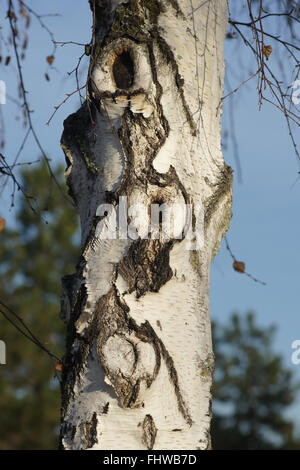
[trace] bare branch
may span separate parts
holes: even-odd
[[[9,307],[2,301],[0,299],[0,304],[2,307],[0,310],[0,312],[7,321],[13,325],[16,329],[18,331],[31,342],[45,352],[50,358],[53,363],[54,360],[54,367],[56,370],[56,364],[61,363],[61,359],[50,351],[50,350],[43,345],[33,333],[25,323],[21,317],[17,314]]]
[[[14,25],[14,21],[15,15],[13,14],[14,10],[13,4],[12,0],[9,0],[9,11],[8,18],[12,35],[13,47],[16,59],[17,65],[18,74],[20,82],[20,87],[22,95],[23,100],[23,104],[28,122],[29,129],[32,134],[37,145],[46,163],[51,178],[55,183],[63,197],[66,200],[71,204],[74,205],[72,201],[68,198],[66,196],[63,192],[53,172],[49,163],[49,160],[43,148],[35,130],[31,117],[31,112],[27,98],[27,94],[24,81],[18,48],[16,40],[16,35]],[[28,7],[24,4],[27,9],[31,11]],[[40,23],[44,25],[43,21]],[[47,27],[44,28],[47,29]]]

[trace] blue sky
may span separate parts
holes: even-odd
[[[291,188],[296,179],[299,168],[288,134],[285,121],[281,113],[267,103],[258,112],[256,85],[255,78],[224,103],[223,124],[225,129],[231,120],[229,100],[234,99],[234,113],[239,152],[243,175],[243,184],[238,184],[237,172],[235,170],[233,216],[228,236],[231,248],[237,259],[245,262],[247,271],[268,284],[263,286],[240,274],[233,271],[231,258],[223,242],[220,252],[214,260],[211,271],[211,319],[226,320],[234,310],[244,314],[250,310],[255,311],[259,325],[274,323],[278,326],[275,346],[277,351],[284,355],[286,366],[291,367],[300,380],[300,366],[292,365],[290,358],[292,353],[291,344],[295,339],[300,339],[299,319],[300,291],[300,252],[299,248],[300,234],[299,212],[300,206],[300,180]],[[35,20],[30,29],[30,40],[24,70],[24,75],[30,103],[33,110],[32,118],[45,149],[54,162],[65,162],[59,143],[64,119],[79,106],[79,97],[73,97],[59,110],[49,127],[46,123],[53,110],[53,106],[61,102],[66,94],[76,89],[75,77],[67,77],[67,72],[73,70],[83,49],[73,45],[58,47],[55,57],[54,70],[47,70],[46,57],[51,54],[52,46],[46,32],[40,28]],[[60,12],[63,16],[44,18],[58,41],[74,41],[87,44],[90,40],[91,19],[86,0],[41,2],[37,0],[29,0],[30,6],[40,13]],[[230,84],[234,89],[240,82],[239,77],[245,79],[255,70],[248,51],[241,41],[234,40],[226,45],[225,56]],[[18,113],[16,106],[8,100],[7,104],[2,106],[5,124],[5,136],[7,143],[4,153],[8,159],[13,159],[26,132],[15,118]],[[0,79],[6,81],[8,95],[16,95],[16,70],[1,64]],[[0,216],[7,218],[9,224],[13,224],[14,212],[9,212],[11,187],[3,195]],[[31,137],[23,154],[22,161],[36,160],[40,154]],[[236,165],[231,144],[224,151],[225,161],[236,170]],[[290,65],[281,56],[287,77],[291,77]],[[44,75],[46,69],[50,76],[50,82],[46,82]],[[86,70],[83,66],[82,85],[85,79]],[[241,67],[240,51],[245,67]],[[295,136],[300,145],[299,131]],[[270,64],[276,58],[271,56]],[[5,55],[5,45],[1,53]],[[300,397],[297,410],[300,406]]]

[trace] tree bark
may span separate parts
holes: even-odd
[[[95,20],[88,84],[88,101],[65,121],[62,143],[68,167],[66,173],[67,183],[80,215],[82,234],[82,252],[75,275],[63,278],[62,315],[68,327],[67,350],[63,368],[61,446],[67,449],[210,449],[211,388],[214,365],[209,314],[209,272],[211,262],[229,225],[232,199],[232,171],[224,162],[221,150],[220,101],[223,91],[224,60],[223,49],[227,20],[226,1],[212,0],[201,5],[191,0],[130,0],[90,1]],[[166,210],[149,231],[148,218],[151,204]],[[174,223],[166,238],[162,229],[169,216]],[[128,216],[120,208],[120,201],[128,203]],[[122,221],[129,224],[129,230],[118,228]],[[133,205],[138,203],[147,209],[143,212]],[[185,231],[189,219],[191,231]],[[170,207],[177,207],[172,216]]]

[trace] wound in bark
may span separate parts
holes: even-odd
[[[124,89],[129,89],[133,85],[134,79],[134,64],[129,50],[125,50],[115,58],[112,69],[113,75],[117,88]]]

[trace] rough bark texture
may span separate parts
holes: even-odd
[[[217,0],[205,2],[166,0],[95,0],[95,35],[89,74],[89,99],[80,110],[65,121],[62,145],[68,165],[66,176],[70,192],[79,210],[82,232],[82,253],[75,275],[63,278],[62,316],[68,327],[67,351],[63,371],[61,446],[66,449],[205,449],[210,448],[211,388],[214,365],[209,314],[209,268],[231,218],[231,170],[223,161],[220,143],[220,113],[217,109],[222,93],[224,67],[223,48],[227,19],[226,2]],[[127,238],[116,233],[115,239],[105,239],[105,234],[114,227],[114,213],[100,209],[102,204],[118,205],[121,196],[127,196],[128,207],[139,202],[150,208],[151,204],[191,205],[193,227],[204,238],[200,244],[177,235],[182,231],[182,218],[177,218],[168,240],[159,231],[156,238]],[[132,230],[149,230],[144,216],[131,214],[128,219]]]

